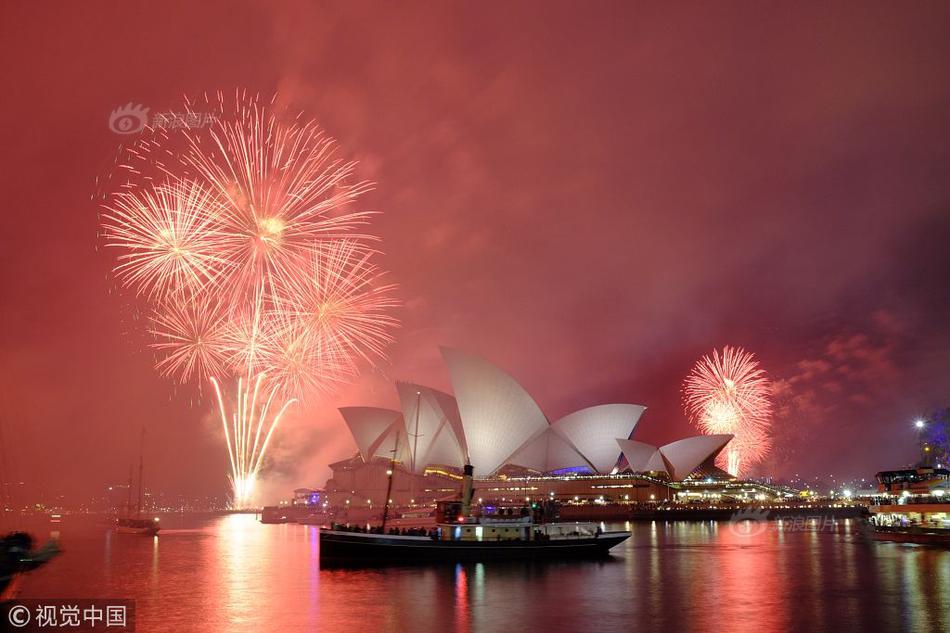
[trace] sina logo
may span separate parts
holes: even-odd
[[[745,508],[734,513],[730,518],[729,528],[735,535],[748,537],[755,536],[766,530],[769,511],[761,508]]]
[[[109,127],[114,133],[126,135],[138,133],[143,130],[148,121],[148,116],[149,108],[138,105],[134,105],[130,102],[113,110],[109,118]]]

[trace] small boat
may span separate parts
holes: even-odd
[[[149,536],[153,536],[157,535],[160,529],[158,522],[158,518],[151,519],[139,518],[118,518],[115,523],[115,529],[117,533],[124,534],[136,534]]]
[[[279,505],[277,506],[266,506],[262,508],[261,514],[259,519],[262,524],[281,524],[293,522],[297,519],[297,513],[296,509],[290,506]]]
[[[42,566],[61,553],[57,538],[51,538],[45,545],[33,550],[33,538],[26,532],[14,532],[0,537],[0,603],[12,600],[17,597],[24,575]]]
[[[352,527],[334,524],[329,528],[321,528],[319,535],[321,561],[333,563],[444,562],[526,559],[559,559],[607,556],[610,550],[630,537],[629,531],[606,531],[598,524],[575,522],[563,523],[556,520],[556,505],[549,501],[538,508],[486,508],[479,514],[471,513],[472,485],[472,467],[468,464],[464,469],[462,499],[458,501],[439,502],[435,527],[385,531],[388,507],[384,511],[382,525],[374,528]]]
[[[289,502],[283,501],[275,506],[264,506],[258,518],[262,524],[272,524],[297,523],[309,525],[321,525],[328,522],[329,516],[324,509],[327,504],[321,504],[323,490],[307,488],[298,488],[293,491],[293,499]]]
[[[303,525],[312,525],[321,526],[329,523],[329,514],[322,512],[315,512],[302,516],[297,519],[297,523]]]
[[[879,496],[870,507],[869,531],[874,540],[945,546],[950,546],[950,469],[925,467],[921,468],[892,471],[884,471],[877,473]]]
[[[160,529],[158,517],[150,519],[142,517],[143,488],[142,487],[144,462],[143,458],[144,450],[144,428],[142,434],[142,448],[140,452],[140,457],[137,498],[138,498],[135,514],[132,513],[132,471],[130,466],[128,489],[128,497],[126,505],[126,516],[116,518],[114,524],[115,531],[119,534],[130,534],[150,536],[157,536]]]

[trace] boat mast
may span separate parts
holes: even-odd
[[[131,518],[131,503],[132,495],[133,473],[133,467],[130,462],[129,469],[129,475],[127,487],[127,493],[126,516]]]
[[[6,471],[7,467],[7,454],[3,438],[3,434],[4,416],[0,416],[0,504],[2,504],[2,513],[0,513],[0,517],[6,516],[9,503],[9,482]],[[0,524],[4,520],[0,518]]]
[[[395,470],[396,460],[398,453],[398,448],[399,432],[397,428],[394,447],[388,473],[388,482],[381,527],[381,531],[385,532],[385,526],[388,518],[390,498]]]
[[[140,446],[140,459],[139,470],[137,514],[140,518],[142,508],[143,482],[144,450],[144,444],[145,430],[143,426],[141,435]]]
[[[415,483],[417,446],[419,434],[419,426],[421,395],[421,391],[417,391],[417,397],[415,417],[415,423],[413,447],[410,461],[411,465],[411,494],[413,500],[415,497]]]

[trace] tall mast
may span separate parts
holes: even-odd
[[[395,470],[396,460],[398,453],[398,447],[399,433],[397,428],[394,447],[389,469],[388,474],[388,482],[385,501],[383,517],[382,518],[381,531],[385,532],[385,526],[388,518],[389,508],[389,504]]]
[[[417,446],[419,434],[419,424],[421,404],[421,391],[417,391],[417,398],[415,416],[415,425],[413,437],[413,448],[411,456],[410,480],[411,484],[411,499],[414,500],[416,491],[415,492],[416,474],[416,462]]]
[[[2,505],[0,517],[5,517],[10,498],[9,487],[10,482],[7,476],[7,454],[3,438],[3,431],[4,417],[0,415],[0,503]],[[3,518],[0,518],[1,523]]]
[[[415,427],[413,436],[414,438],[413,449],[411,457],[411,469],[414,475],[415,472],[417,447],[419,433],[419,421],[420,415],[421,391],[417,391],[417,397],[415,417]]]
[[[144,453],[144,444],[145,430],[143,426],[142,430],[140,444],[140,459],[139,470],[138,493],[138,499],[137,514],[141,515],[143,495],[143,479]]]
[[[127,493],[126,516],[131,518],[132,483],[133,485],[133,466],[130,462],[129,469],[129,475],[127,487]]]

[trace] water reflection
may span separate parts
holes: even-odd
[[[157,589],[159,578],[159,538],[157,535],[151,537],[152,543],[152,562],[151,569],[152,589]]]
[[[468,633],[469,627],[469,611],[468,582],[465,568],[461,564],[457,564],[455,570],[455,630],[461,633]]]
[[[630,524],[635,535],[610,560],[542,563],[511,562],[374,569],[321,569],[317,529],[309,526],[265,526],[244,515],[169,520],[158,539],[114,535],[98,526],[62,526],[65,555],[26,581],[23,597],[131,597],[137,600],[140,631],[196,631],[206,633],[275,630],[327,631],[406,630],[425,632],[451,629],[473,632],[519,629],[554,631],[628,630],[636,623],[650,630],[784,631],[789,630],[936,631],[950,629],[950,551],[863,541],[861,531],[847,522],[823,526],[772,523],[763,532],[747,536],[735,532],[724,522]]]
[[[308,573],[309,580],[308,609],[309,620],[313,622],[319,622],[319,587],[320,577],[319,554],[319,528],[311,526],[307,528],[309,558]]]

